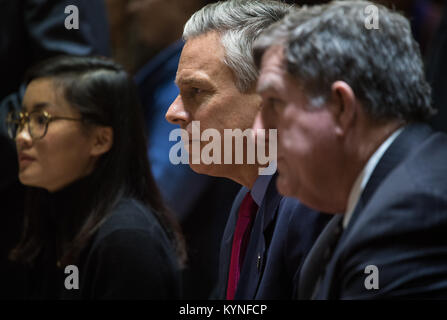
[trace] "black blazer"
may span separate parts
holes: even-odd
[[[442,133],[435,133],[425,125],[415,124],[406,127],[384,154],[372,174],[361,196],[352,216],[350,223],[344,231],[327,266],[325,274],[316,295],[316,299],[366,299],[389,298],[447,298],[447,136]],[[379,289],[366,289],[365,280],[370,274],[364,273],[367,265],[375,265],[378,269]],[[313,255],[312,251],[307,258],[302,270],[300,289],[308,288],[309,271],[319,262],[314,262],[314,266],[308,265]],[[309,297],[311,293],[300,290],[299,298]],[[326,234],[327,228],[322,233],[317,242]]]
[[[431,123],[435,129],[447,132],[447,63],[446,59],[447,53],[447,7],[445,7],[443,17],[431,45],[429,58],[426,62],[426,70],[427,68],[426,76],[432,88],[433,107],[439,112],[431,119]]]
[[[316,212],[304,206],[297,200],[281,196],[276,189],[276,175],[274,175],[269,184],[261,206],[258,210],[252,229],[237,289],[235,295],[235,299],[289,299],[293,298],[294,283],[293,279],[303,260],[326,223],[331,216]],[[220,254],[219,273],[219,279],[212,299],[225,299],[227,286],[233,238],[240,205],[245,195],[249,190],[243,186],[235,200],[223,235]]]

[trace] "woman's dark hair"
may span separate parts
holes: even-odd
[[[56,85],[61,87],[65,98],[71,106],[81,113],[84,126],[99,125],[113,127],[113,144],[110,150],[104,154],[97,160],[95,168],[89,178],[95,189],[95,193],[89,211],[79,215],[79,229],[62,254],[61,264],[70,264],[77,260],[82,250],[88,243],[94,233],[106,219],[114,206],[124,197],[130,197],[140,201],[153,211],[175,247],[181,264],[185,263],[186,257],[183,239],[178,225],[162,202],[162,198],[151,173],[146,147],[142,109],[134,83],[122,67],[106,58],[63,56],[48,60],[31,69],[28,73],[25,80],[27,84],[38,78],[51,78]],[[45,240],[45,222],[33,203],[41,197],[42,191],[37,188],[31,188],[25,207],[25,226],[21,241],[11,253],[11,259],[32,264],[43,248]]]

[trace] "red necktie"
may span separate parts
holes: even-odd
[[[233,300],[239,279],[241,269],[247,247],[251,229],[251,226],[258,208],[249,191],[244,198],[239,209],[237,222],[233,239],[229,273],[227,291],[227,300]]]

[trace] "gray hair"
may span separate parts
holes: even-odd
[[[418,45],[412,36],[409,21],[400,14],[392,11],[381,5],[365,1],[346,0],[313,7],[303,7],[298,11],[286,16],[283,20],[273,25],[264,32],[254,44],[254,55],[258,68],[263,53],[272,45],[283,45],[286,68],[289,73],[296,78],[312,101],[319,100],[325,102],[331,98],[331,85],[336,81],[340,80],[349,84],[368,114],[374,119],[402,119],[406,121],[425,121],[435,113],[431,106],[431,89],[425,79],[423,65]],[[366,19],[365,10],[370,4],[379,8],[379,29],[367,29],[365,23]]]
[[[279,20],[289,13],[292,6],[279,1],[267,0],[229,0],[210,4],[193,14],[184,27],[183,37],[185,41],[192,38],[214,31],[218,32],[221,37],[221,43],[225,52],[224,62],[233,72],[236,78],[236,85],[240,92],[246,92],[255,86],[258,76],[258,72],[253,59],[252,46],[254,41],[263,30],[273,23]]]

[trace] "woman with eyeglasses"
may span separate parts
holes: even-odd
[[[169,216],[150,172],[140,106],[134,84],[123,69],[111,61],[98,58],[61,57],[43,63],[30,71],[21,112],[8,115],[8,132],[16,142],[19,165],[19,179],[25,185],[31,187],[25,202],[25,225],[21,241],[11,253],[11,260],[23,262],[29,271],[25,289],[29,298],[96,299],[175,299],[180,297],[180,269],[185,257],[183,243],[177,226]]]

